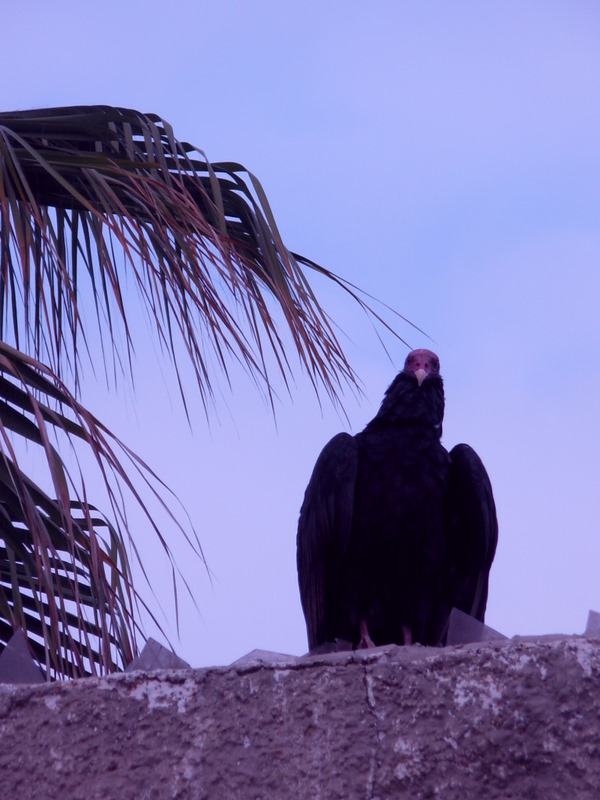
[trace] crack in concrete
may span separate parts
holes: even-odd
[[[364,662],[363,677],[366,693],[367,705],[370,710],[372,716],[375,724],[375,732],[376,742],[375,747],[371,748],[371,752],[369,764],[369,770],[367,778],[366,794],[365,796],[366,800],[374,800],[374,793],[376,773],[379,765],[379,759],[381,744],[379,725],[379,719],[376,710],[376,702],[373,687],[373,681],[372,677],[369,673],[368,664]]]

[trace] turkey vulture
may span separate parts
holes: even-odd
[[[440,442],[444,409],[444,393],[438,358],[431,350],[412,351],[386,393],[376,417],[356,436],[340,432],[325,446],[318,459],[308,485],[300,513],[297,540],[297,563],[301,600],[306,621],[310,651],[334,642],[349,642],[356,648],[394,643],[437,645],[443,642],[452,606],[484,621],[488,587],[488,577],[497,542],[497,523],[493,494],[486,470],[473,448],[461,443],[448,452]]]

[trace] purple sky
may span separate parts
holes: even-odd
[[[443,443],[470,442],[490,472],[498,507],[500,542],[492,573],[487,623],[508,635],[584,631],[588,609],[600,609],[600,434],[600,275],[600,9],[594,2],[384,3],[332,2],[113,2],[88,7],[60,0],[55,4],[12,4],[4,13],[2,109],[105,102],[157,113],[172,123],[177,136],[197,144],[213,160],[240,160],[261,179],[287,245],[352,280],[405,315],[430,335],[434,343],[399,322],[399,331],[413,347],[429,346],[440,355],[448,400]],[[196,527],[214,576],[212,586],[202,566],[174,541],[185,576],[193,586],[200,613],[181,595],[181,639],[176,641],[168,570],[150,536],[140,529],[138,544],[148,556],[153,585],[167,584],[159,594],[176,651],[195,666],[228,663],[256,647],[297,654],[307,649],[295,575],[295,524],[304,489],[321,446],[348,422],[325,403],[322,410],[300,372],[290,400],[281,386],[276,426],[268,408],[244,376],[233,373],[233,393],[224,386],[208,428],[199,400],[188,430],[168,366],[160,369],[141,318],[136,395],[125,388],[109,395],[89,377],[82,399],[175,488]],[[346,409],[354,433],[370,419],[408,350],[390,339],[391,364],[363,317],[341,293],[319,283],[325,306],[347,335],[347,352],[365,387],[360,403],[348,395]]]

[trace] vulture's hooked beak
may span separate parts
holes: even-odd
[[[414,373],[415,376],[418,382],[419,388],[427,375],[428,373],[425,369],[421,368],[418,368]]]

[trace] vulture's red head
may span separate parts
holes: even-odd
[[[405,374],[414,375],[420,387],[427,376],[438,377],[440,373],[440,363],[438,358],[432,351],[425,349],[417,349],[408,354],[404,366],[403,371]]]

